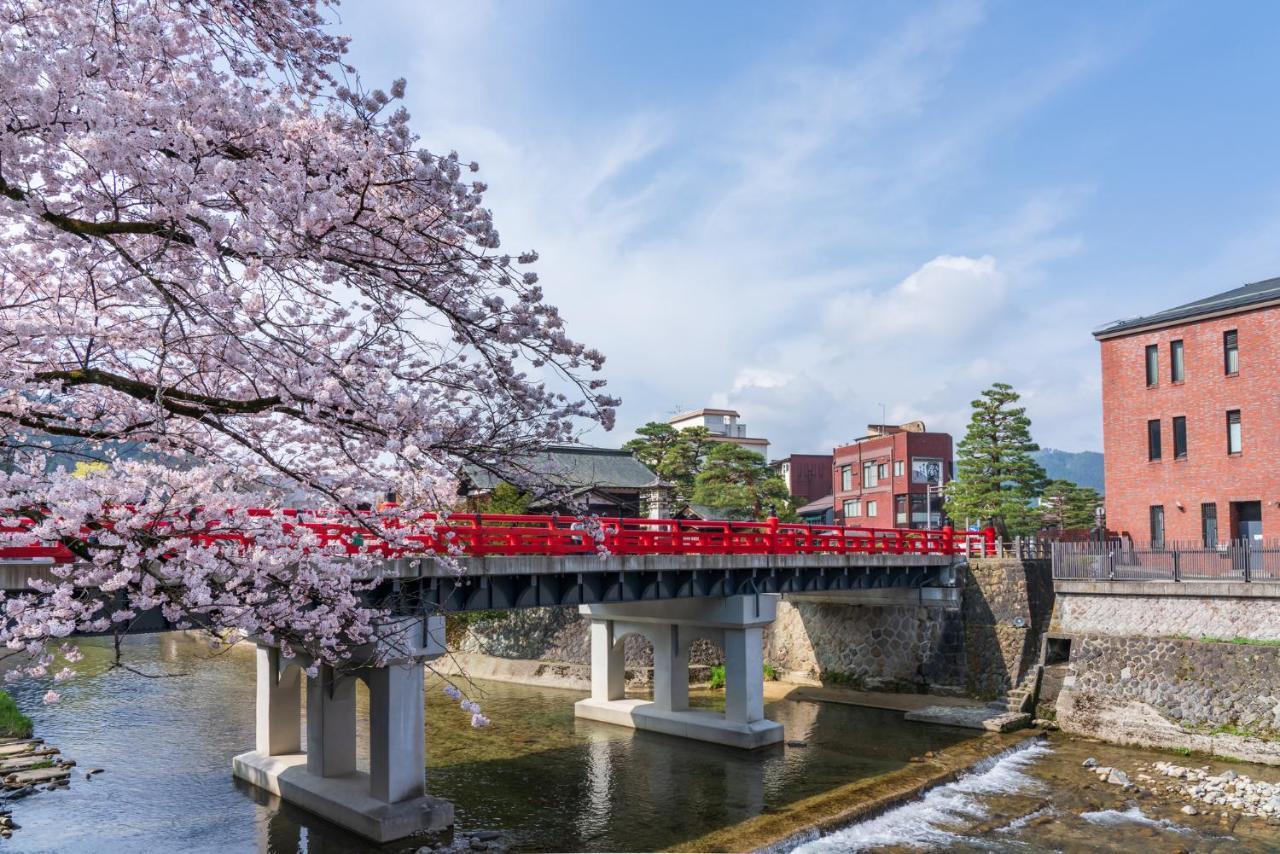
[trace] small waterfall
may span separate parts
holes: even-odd
[[[787,848],[792,851],[813,854],[861,851],[887,845],[928,848],[943,848],[963,837],[957,832],[957,827],[986,816],[986,810],[980,800],[982,795],[1028,793],[1038,791],[1043,785],[1023,772],[1025,768],[1052,751],[1044,742],[1028,741],[980,762],[954,782],[931,789],[920,798],[890,810],[881,815],[821,837],[797,838],[788,841]]]

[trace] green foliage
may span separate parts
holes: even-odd
[[[709,687],[714,690],[724,689],[725,685],[725,667],[722,665],[714,665],[709,668]],[[778,677],[776,669],[767,663],[762,665],[762,676],[765,681],[776,681]]]
[[[771,508],[776,510],[779,518],[790,519],[795,517],[786,484],[760,454],[736,444],[724,442],[716,444],[706,456],[704,466],[694,479],[693,502],[721,510],[727,517],[762,520],[766,518]]]
[[[1256,639],[1244,637],[1223,638],[1211,636],[1202,636],[1199,640],[1206,643],[1225,643],[1229,644],[1271,647],[1280,647],[1280,639]]]
[[[1096,525],[1095,509],[1103,503],[1100,495],[1092,488],[1080,486],[1073,482],[1063,479],[1049,481],[1042,492],[1040,510],[1042,527],[1064,529],[1092,528]]]
[[[691,501],[696,477],[702,467],[704,459],[715,443],[711,441],[709,431],[704,427],[693,427],[677,430],[667,423],[650,422],[636,429],[637,436],[624,444],[623,449],[631,452],[663,481],[674,486],[674,499],[678,504]]]
[[[490,493],[477,501],[475,505],[477,513],[520,515],[527,513],[532,497],[508,483],[502,481]]]
[[[22,714],[9,694],[0,690],[0,737],[13,738],[29,738],[32,733],[32,722],[28,717]]]
[[[947,513],[957,521],[991,522],[1005,535],[1025,535],[1033,533],[1038,527],[1038,514],[1030,502],[1044,490],[1046,478],[1043,470],[1031,456],[1039,447],[1030,439],[1031,422],[1023,407],[1016,406],[1020,396],[1007,384],[995,383],[972,403],[973,411],[965,437],[959,444],[957,458],[957,478],[947,486]]]

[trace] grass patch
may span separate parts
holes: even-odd
[[[716,690],[725,688],[725,667],[722,665],[714,665],[709,668],[709,687]],[[777,681],[777,670],[772,666],[768,664],[764,664],[762,668],[762,675],[765,681]]]
[[[10,695],[6,692],[0,691],[0,737],[27,738],[31,736],[33,727],[30,719],[20,712]]]
[[[1225,638],[1210,636],[1201,636],[1200,641],[1207,643],[1220,643],[1238,645],[1258,646],[1267,647],[1280,647],[1280,639],[1257,639],[1241,637]]]

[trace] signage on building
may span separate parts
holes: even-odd
[[[942,483],[942,460],[937,458],[912,458],[911,465],[911,479],[913,483],[919,483],[936,485]]]

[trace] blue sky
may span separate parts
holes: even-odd
[[[610,389],[624,399],[615,433],[589,435],[588,442],[616,446],[640,423],[704,404],[738,408],[753,434],[770,438],[774,454],[821,451],[860,434],[886,405],[889,421],[923,418],[931,428],[963,434],[970,399],[993,381],[1008,381],[1023,393],[1040,444],[1070,450],[1101,449],[1098,356],[1090,331],[1110,320],[1153,311],[1280,273],[1280,118],[1275,44],[1280,43],[1280,3],[871,3],[350,2],[336,27],[354,37],[350,56],[370,86],[408,78],[407,105],[424,146],[478,160],[506,248],[539,250],[542,284],[573,336],[607,353]]]

